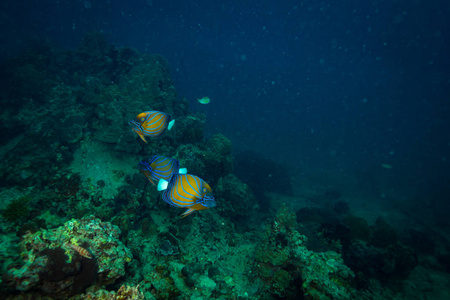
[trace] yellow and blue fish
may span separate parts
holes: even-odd
[[[155,138],[162,134],[166,129],[169,130],[172,128],[175,122],[171,115],[163,112],[155,111],[147,111],[139,114],[135,119],[130,121],[129,123],[133,128],[133,129],[140,137],[147,144],[145,137]]]
[[[215,207],[216,203],[210,187],[204,180],[196,176],[188,174],[177,174],[172,176],[171,182],[161,179],[158,184],[158,190],[163,191],[162,198],[165,202],[171,205],[184,208],[188,208],[181,216],[181,218],[185,217],[198,210],[203,210]]]
[[[138,167],[140,172],[148,178],[151,183],[155,185],[155,182],[158,182],[161,178],[169,182],[174,174],[187,174],[187,168],[179,168],[179,161],[175,159],[165,157],[163,156],[155,155],[146,160],[139,162]]]

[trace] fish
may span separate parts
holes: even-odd
[[[194,175],[188,174],[177,174],[172,176],[171,182],[161,179],[158,183],[157,191],[164,191],[162,195],[162,200],[171,205],[183,208],[189,208],[179,216],[183,218],[198,210],[204,210],[218,206],[217,205],[209,185],[202,179]]]
[[[172,128],[175,122],[171,115],[163,112],[155,111],[147,111],[141,113],[134,119],[129,122],[133,129],[146,144],[147,142],[145,137],[155,138],[162,134],[166,129],[169,130]]]
[[[145,160],[139,162],[138,166],[139,170],[142,174],[148,178],[148,179],[153,185],[161,179],[168,181],[171,179],[174,174],[187,174],[187,168],[179,168],[179,161],[175,159],[165,157],[163,156],[155,155]]]
[[[90,259],[94,258],[93,257],[89,251],[84,248],[77,245],[73,245],[73,244],[67,242],[65,245],[73,250],[83,257]]]
[[[198,102],[201,104],[206,104],[210,103],[210,98],[208,97],[204,97],[200,99],[198,99]]]

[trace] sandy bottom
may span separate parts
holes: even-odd
[[[74,155],[74,159],[70,167],[73,172],[79,173],[83,181],[90,181],[94,184],[101,180],[106,184],[102,190],[104,198],[109,199],[117,196],[119,190],[125,183],[125,175],[133,173],[133,169],[138,172],[136,167],[138,160],[135,155],[128,154],[123,152],[115,152],[109,145],[93,140],[84,140],[82,144],[76,151]]]

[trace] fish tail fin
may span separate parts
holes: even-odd
[[[168,128],[167,126],[168,130],[172,130],[171,129],[173,126],[175,122],[174,118],[173,120],[171,120],[168,124]]]
[[[187,174],[187,168],[181,168],[178,170],[178,174]]]
[[[157,190],[160,191],[166,190],[168,187],[169,182],[167,181],[168,180],[160,179],[157,186]]]
[[[179,219],[181,219],[191,214],[196,211],[195,209],[191,208],[188,209],[183,213],[179,216]]]

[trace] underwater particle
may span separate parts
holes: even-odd
[[[198,102],[201,104],[205,104],[203,105],[208,104],[210,103],[210,98],[208,97],[203,97],[199,99],[198,98]]]
[[[392,169],[392,165],[388,164],[381,164],[382,167],[386,169]]]

